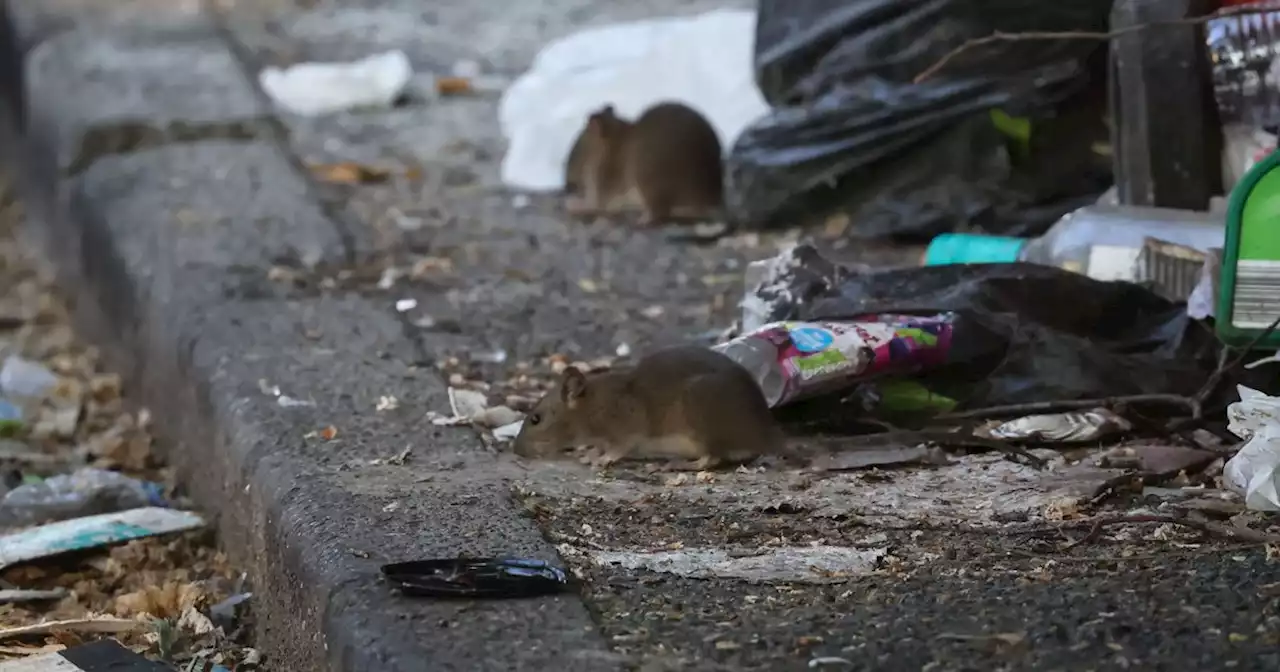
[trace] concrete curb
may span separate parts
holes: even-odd
[[[352,253],[341,229],[320,209],[309,183],[269,137],[267,111],[214,25],[196,16],[158,27],[73,28],[42,37],[22,34],[22,22],[9,22],[7,7],[3,30],[13,31],[0,59],[23,59],[26,82],[3,76],[5,102],[28,115],[5,119],[30,216],[28,235],[48,256],[73,301],[80,326],[107,349],[109,357],[152,410],[199,505],[217,515],[219,531],[235,560],[254,580],[257,638],[274,670],[609,670],[623,663],[605,645],[577,596],[507,602],[453,603],[396,597],[378,578],[378,566],[386,561],[456,555],[510,554],[555,559],[555,552],[512,504],[500,459],[467,430],[431,426],[422,411],[446,408],[445,388],[433,370],[414,366],[424,355],[392,313],[356,295],[333,295],[265,280],[265,269],[281,263],[309,266],[343,263]],[[315,405],[287,409],[261,390],[261,380]],[[373,406],[381,395],[397,396],[401,410],[378,414]],[[330,424],[340,429],[337,441],[323,441],[312,431]],[[399,467],[385,461],[411,446],[410,463]]]

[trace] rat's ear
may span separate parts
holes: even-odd
[[[574,403],[585,394],[587,382],[585,376],[581,370],[573,366],[569,366],[564,372],[562,379],[560,392],[562,401],[567,404]]]
[[[598,137],[604,138],[608,133],[610,128],[617,119],[613,106],[610,104],[606,104],[590,115],[588,121],[587,127],[588,131]]]

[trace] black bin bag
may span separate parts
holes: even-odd
[[[1109,160],[1090,155],[1090,141],[1081,142],[1078,133],[1106,136],[1101,112],[1105,107],[1105,40],[1078,39],[995,41],[966,50],[917,84],[913,81],[963,43],[997,33],[1064,31],[1106,32],[1111,0],[759,0],[754,63],[758,85],[774,110],[742,132],[725,163],[729,216],[747,228],[786,226],[841,210],[850,216],[852,234],[865,237],[925,238],[945,231],[970,230],[1026,235],[1038,232],[1060,215],[1097,197],[1110,183]],[[1010,150],[1010,134],[993,123],[992,110],[1032,119],[1032,158]]]

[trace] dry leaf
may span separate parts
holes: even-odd
[[[442,95],[454,95],[471,93],[473,89],[472,85],[469,79],[461,77],[441,77],[436,80],[436,88],[438,93]]]
[[[317,179],[330,183],[354,185],[385,182],[391,175],[390,171],[384,168],[368,166],[353,162],[340,162],[329,164],[311,164],[310,169]]]
[[[319,431],[320,438],[327,441],[335,439],[338,434],[337,427],[330,425]]]

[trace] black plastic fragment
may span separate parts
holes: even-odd
[[[382,573],[406,595],[421,597],[454,597],[503,599],[542,596],[563,592],[569,585],[565,571],[538,559],[449,558],[392,563],[381,566]]]

